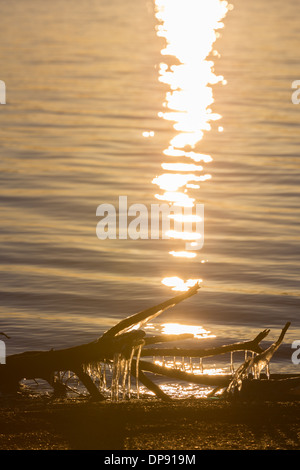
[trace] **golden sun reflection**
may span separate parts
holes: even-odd
[[[203,131],[208,131],[211,127],[210,122],[220,119],[220,115],[212,112],[210,106],[214,103],[212,88],[211,86],[219,82],[226,83],[223,76],[217,76],[214,71],[214,61],[206,59],[212,53],[213,45],[218,36],[217,30],[223,28],[222,20],[228,11],[228,2],[219,0],[155,0],[156,10],[156,17],[160,23],[157,27],[157,35],[164,38],[167,46],[160,52],[164,56],[174,56],[177,60],[177,64],[169,65],[163,62],[159,66],[159,81],[170,86],[171,91],[167,92],[163,107],[168,111],[158,113],[161,118],[175,122],[174,129],[182,132],[174,138],[178,145],[172,146],[182,148],[185,144],[195,145],[203,136]]]
[[[178,291],[182,291],[183,292],[189,290],[189,288],[194,286],[198,283],[202,282],[202,279],[190,279],[186,281],[184,281],[180,278],[176,276],[172,276],[174,277],[167,277],[162,280],[162,284],[166,285],[164,286],[172,287],[172,290]]]
[[[190,164],[180,163],[164,163],[161,165],[163,169],[171,171],[202,171],[203,169],[203,167],[199,165]]]
[[[209,334],[211,333],[200,326],[191,325],[187,325],[178,323],[166,323],[161,325],[162,329],[162,331],[161,329],[162,334],[170,335],[191,334],[196,338],[200,338],[215,337]]]
[[[201,154],[193,152],[186,152],[182,150],[178,149],[175,149],[175,148],[171,146],[166,149],[162,152],[167,156],[182,157],[187,157],[197,162],[202,161],[206,163],[208,163],[212,161],[212,157],[209,155],[205,154]]]
[[[166,232],[166,236],[167,236],[174,239],[187,240],[196,240],[201,238],[203,236],[199,233],[182,231],[181,232],[174,230],[169,230]]]
[[[175,257],[186,258],[195,258],[197,256],[196,253],[188,251],[182,251],[180,252],[172,251],[168,253]]]
[[[176,206],[185,207],[194,207],[194,203],[195,199],[191,198],[186,194],[179,192],[171,191],[167,191],[169,192],[166,192],[162,195],[156,194],[155,196],[157,199],[167,201],[172,203]]]
[[[196,147],[203,138],[205,132],[210,131],[215,122],[221,118],[220,114],[213,112],[212,107],[214,102],[213,91],[213,86],[218,83],[226,84],[224,77],[215,73],[214,62],[220,55],[213,47],[216,40],[220,35],[218,31],[225,25],[221,22],[231,7],[226,0],[155,0],[155,15],[158,21],[156,28],[157,35],[166,41],[161,53],[164,58],[159,65],[159,73],[158,80],[169,87],[162,105],[163,110],[158,113],[159,118],[172,122],[175,134],[170,140],[167,148],[162,151],[166,157],[177,158],[177,162],[163,162],[161,166],[166,173],[157,176],[153,179],[152,183],[158,186],[162,192],[154,196],[158,199],[183,208],[194,208],[199,199],[189,195],[187,190],[199,190],[200,186],[194,183],[205,182],[212,178],[210,174],[201,174],[204,170],[203,165],[212,162],[212,157],[206,153],[198,152]],[[173,239],[185,241],[194,240],[195,250],[200,236],[183,228],[183,231],[169,231],[166,235]],[[177,277],[163,279],[163,284],[169,285],[175,290],[187,290],[193,280],[184,281]],[[168,251],[172,256],[186,258],[193,258],[198,255],[194,252],[189,255],[187,250],[192,249],[193,243],[189,243],[190,247],[180,251]],[[219,126],[217,131],[222,132],[223,128]]]
[[[153,180],[153,183],[159,185],[161,189],[163,189],[167,191],[171,191],[175,192],[180,188],[187,185],[189,181],[202,181],[202,177],[195,177],[195,175],[191,174],[184,175],[176,173],[174,174],[164,174],[159,176]]]
[[[168,217],[176,221],[181,222],[198,222],[202,221],[202,218],[200,216],[189,214],[188,215],[182,214],[170,214]]]
[[[187,373],[190,373],[196,375],[203,375],[201,374],[210,375],[225,375],[227,372],[225,368],[216,368],[218,367],[206,368],[203,372],[200,365],[200,367],[196,365],[193,364],[191,365],[187,363],[183,363],[183,362],[179,360],[174,362],[174,360],[168,360],[170,361],[155,359],[154,364],[165,367],[170,369],[177,368],[182,370]],[[163,348],[162,351],[163,353]]]

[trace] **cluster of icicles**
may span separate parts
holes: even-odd
[[[101,392],[105,392],[109,391],[113,402],[117,402],[121,399],[131,399],[133,394],[131,379],[132,362],[134,357],[136,362],[135,367],[135,385],[136,389],[135,394],[138,400],[140,396],[139,373],[139,364],[142,346],[132,347],[129,359],[119,352],[114,354],[113,360],[105,360],[84,365],[84,370],[90,377]],[[204,374],[205,371],[202,357],[196,364],[195,358],[181,357],[179,361],[177,357],[173,357],[171,361],[164,356],[158,357],[153,356],[153,363],[159,364],[165,367],[169,367],[196,374]],[[72,378],[70,374],[66,377],[65,373],[56,373],[57,379],[66,383]],[[230,354],[230,372],[233,376],[235,372],[233,357],[233,351]],[[245,361],[249,358],[248,351],[245,351]],[[252,353],[253,358],[256,353]]]
[[[192,373],[197,374],[204,374],[205,371],[204,366],[203,359],[201,356],[198,360],[193,357],[183,357],[179,358],[174,356],[173,358],[168,358],[162,355],[159,359],[153,355],[153,362],[160,365],[164,367],[171,367],[175,369],[178,369],[184,372]],[[230,373],[234,375],[235,371],[233,356],[234,354],[232,351],[230,354]],[[250,352],[246,350],[245,353],[245,362],[249,358],[248,353]],[[256,354],[252,352],[252,358]]]
[[[105,360],[102,362],[88,364],[84,366],[84,370],[98,387],[100,391],[104,392],[109,390],[109,386],[108,382],[110,377],[110,392],[112,401],[119,401],[119,399],[129,399],[132,397],[131,374],[132,362],[134,355],[136,362],[135,374],[136,392],[136,396],[139,400],[140,395],[139,376],[139,363],[142,346],[132,348],[129,358],[127,358],[120,352],[114,354],[113,360]]]

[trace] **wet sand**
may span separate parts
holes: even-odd
[[[267,450],[271,449],[300,450],[300,402],[262,403],[231,403],[218,400],[188,400],[163,403],[153,399],[136,401],[128,403],[92,403],[86,400],[69,400],[59,401],[41,397],[32,399],[0,400],[0,449],[5,450],[23,449],[48,450],[71,450],[76,449],[89,450],[200,450],[204,449],[221,450]]]

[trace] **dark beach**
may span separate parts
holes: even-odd
[[[163,403],[155,399],[133,401],[129,403],[93,403],[83,400],[54,401],[48,398],[20,398],[12,401],[2,400],[0,414],[0,449],[6,450],[190,450],[300,450],[300,402],[231,403],[223,401],[206,399],[175,401],[171,403]]]
[[[300,384],[299,248],[300,192],[300,2],[273,0],[272,7],[260,0],[229,2],[221,0],[86,0],[18,1],[1,1],[0,85],[0,449],[53,450],[187,450],[292,450],[300,448],[300,401],[286,401],[291,382],[272,383],[272,374],[295,375]],[[243,379],[242,398],[235,402],[203,397],[201,386],[219,387],[228,373],[232,384],[225,398],[235,396]],[[41,381],[42,396],[23,392],[12,397],[25,377],[25,381]],[[179,305],[172,297],[200,287],[200,292]],[[259,379],[261,371],[269,376],[269,363],[272,358],[270,381],[244,384],[250,378]],[[108,401],[92,401],[80,394],[83,386],[92,398]],[[157,396],[139,394],[142,385]],[[157,374],[151,385],[145,374]],[[165,335],[173,336],[167,349]],[[168,377],[168,388],[164,388],[163,377]],[[219,383],[210,384],[215,373]],[[187,343],[177,335],[188,335]]]

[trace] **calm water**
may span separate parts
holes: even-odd
[[[277,368],[299,371],[299,367],[291,364],[291,341],[300,339],[299,264],[300,107],[291,103],[291,83],[300,78],[299,0],[273,1],[271,8],[260,0],[236,0],[233,11],[217,0],[199,0],[198,11],[194,1],[147,0],[53,0],[49,3],[36,0],[1,0],[0,78],[7,85],[7,106],[0,106],[1,224],[1,329],[12,337],[7,343],[8,354],[28,349],[59,347],[93,340],[123,317],[167,299],[176,293],[161,281],[176,276],[183,280],[202,279],[203,286],[198,295],[164,314],[159,321],[201,325],[216,335],[215,343],[248,339],[265,327],[271,327],[270,341],[274,339],[287,320],[292,322],[285,344],[277,355]],[[205,239],[203,248],[192,258],[169,255],[185,249],[182,240],[99,240],[96,235],[96,208],[103,203],[118,205],[118,196],[128,196],[128,203],[154,204],[167,193],[174,182],[174,175],[191,175],[177,192],[205,205]],[[177,163],[203,165],[203,172],[195,167],[171,167]],[[160,175],[166,175],[167,185],[156,184]],[[212,157],[211,163],[199,160],[202,154]],[[199,183],[199,175],[207,175],[211,178]],[[218,29],[217,21],[224,23],[225,29]],[[185,4],[184,10],[178,14],[179,4]],[[199,156],[192,161],[190,151]],[[217,113],[221,120],[210,120]]]

